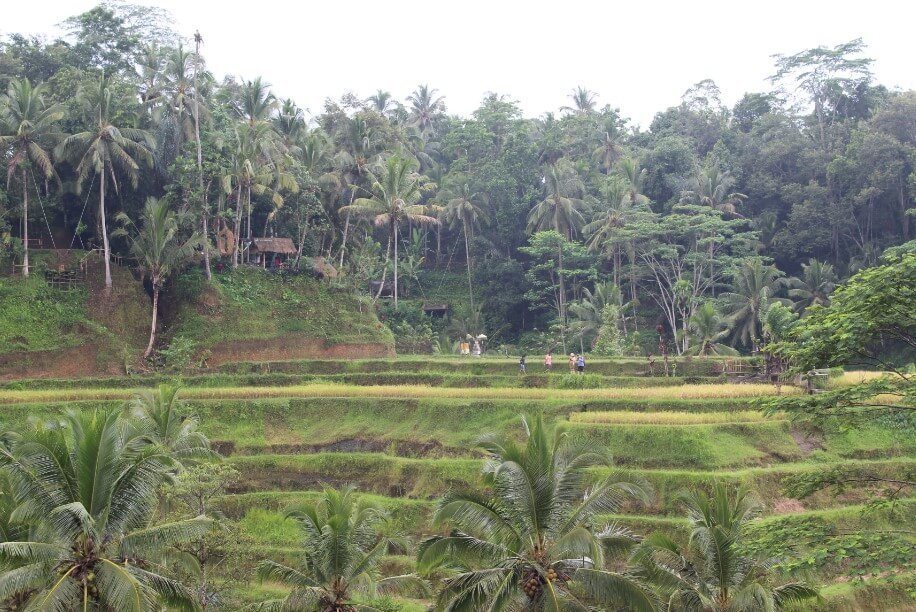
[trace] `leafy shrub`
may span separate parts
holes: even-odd
[[[594,389],[607,386],[607,381],[604,377],[594,374],[564,374],[551,380],[551,386],[560,389]]]
[[[206,355],[198,355],[199,343],[192,338],[180,335],[173,338],[165,348],[159,350],[158,354],[164,370],[174,372],[182,371],[193,367],[200,367],[206,359]]]

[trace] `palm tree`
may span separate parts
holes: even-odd
[[[349,204],[353,204],[357,190],[363,185],[370,168],[376,159],[377,144],[374,131],[364,117],[356,116],[346,122],[343,131],[343,137],[340,150],[334,159],[349,186],[350,198]],[[339,267],[343,267],[350,223],[350,209],[346,213],[342,237]]]
[[[438,90],[423,84],[407,97],[407,100],[411,106],[409,116],[411,123],[419,129],[424,136],[428,134],[431,130],[438,114],[445,110],[444,99],[442,96],[437,96]]]
[[[171,50],[165,62],[162,90],[166,113],[173,118],[177,132],[179,146],[186,141],[199,138],[198,121],[201,116],[205,121],[209,116],[209,110],[203,101],[199,91],[198,57],[196,52],[186,51],[180,43],[177,48]]]
[[[34,166],[45,180],[57,177],[48,149],[57,136],[54,130],[55,124],[64,117],[60,105],[46,105],[44,98],[44,87],[40,85],[33,87],[28,79],[11,81],[7,92],[0,100],[0,151],[12,151],[7,163],[7,190],[13,176],[19,171],[23,197],[22,202],[23,276],[29,277],[28,210],[28,172]]]
[[[594,292],[585,287],[581,301],[570,303],[569,309],[574,320],[571,324],[571,328],[575,335],[579,337],[581,351],[585,351],[585,338],[597,336],[604,322],[603,313],[606,305],[611,304],[619,307],[623,307],[620,289],[613,282],[595,283]]]
[[[267,121],[277,106],[277,99],[270,91],[270,85],[262,80],[262,77],[258,76],[253,80],[247,80],[243,81],[239,98],[236,109],[240,117],[250,125],[263,121]]]
[[[252,211],[251,195],[269,195],[273,205],[277,208],[283,205],[284,200],[278,189],[282,187],[298,192],[298,187],[294,179],[272,160],[276,153],[274,146],[276,134],[266,121],[257,121],[253,123],[243,122],[237,125],[235,131],[236,147],[231,159],[233,165],[222,178],[224,192],[228,195],[235,192],[236,196],[235,225],[236,234],[232,268],[238,267],[243,215],[247,210],[246,230],[249,241],[252,235],[251,217]]]
[[[743,552],[744,530],[748,522],[759,514],[760,506],[751,501],[746,491],[740,489],[731,494],[725,485],[717,482],[710,498],[700,493],[683,494],[691,529],[689,542],[685,550],[667,535],[656,533],[646,538],[632,558],[643,568],[637,573],[658,586],[666,596],[665,609],[704,612],[748,612],[760,610],[781,610],[788,604],[818,597],[817,590],[802,582],[778,584],[775,580],[770,564]]]
[[[209,439],[197,429],[200,421],[196,415],[190,414],[179,398],[180,387],[176,385],[163,384],[154,390],[145,390],[137,393],[128,407],[130,437],[142,440],[154,445],[166,452],[177,461],[186,462],[204,458],[211,459],[219,457],[210,448]]]
[[[573,90],[569,96],[573,103],[573,106],[567,106],[561,107],[561,111],[569,111],[579,115],[587,115],[595,112],[597,94],[586,88],[579,86]]]
[[[631,610],[655,610],[654,601],[648,590],[630,576],[604,570],[604,554],[624,550],[635,542],[627,531],[609,525],[596,533],[593,524],[598,514],[617,511],[624,500],[645,494],[640,487],[607,479],[586,487],[586,468],[610,463],[605,449],[574,440],[559,431],[551,435],[538,416],[531,425],[523,421],[527,438],[521,445],[511,439],[486,438],[480,446],[493,457],[484,467],[488,488],[481,492],[453,492],[440,501],[435,517],[436,525],[449,524],[454,528],[448,536],[434,536],[421,543],[417,565],[421,571],[445,562],[457,566],[460,572],[445,579],[438,603],[443,610],[507,610],[610,609],[624,603]]]
[[[379,177],[368,171],[371,182],[370,198],[356,198],[353,203],[339,209],[344,212],[372,218],[375,226],[388,228],[388,248],[386,256],[386,268],[393,249],[394,257],[394,307],[398,309],[398,238],[400,225],[406,222],[424,225],[438,224],[438,220],[427,214],[427,207],[416,204],[420,195],[420,183],[414,172],[414,166],[412,161],[394,154],[386,161],[383,174]]]
[[[727,313],[726,319],[732,335],[732,345],[739,343],[754,346],[760,337],[761,318],[770,303],[776,301],[789,305],[789,300],[775,297],[777,292],[785,286],[784,274],[774,266],[765,264],[758,257],[743,261],[733,280],[733,291],[724,293],[721,297]]]
[[[412,574],[380,578],[379,573],[379,562],[394,540],[382,534],[384,524],[389,518],[384,510],[358,500],[350,487],[339,490],[326,488],[322,499],[313,506],[290,509],[285,515],[297,521],[305,535],[302,565],[298,569],[265,559],[258,565],[258,572],[262,579],[275,581],[290,587],[292,591],[283,599],[262,603],[263,609],[292,610],[315,610],[319,612],[352,612],[375,609],[361,604],[360,599],[407,589],[426,591],[426,583]]]
[[[579,196],[583,190],[582,183],[574,169],[569,165],[557,163],[549,166],[544,178],[545,186],[545,198],[535,205],[528,215],[528,231],[531,233],[551,228],[570,240],[583,225],[584,219],[581,210],[585,204]],[[566,304],[565,285],[563,273],[562,245],[558,250],[559,309],[561,323],[566,324]]]
[[[737,350],[721,343],[730,333],[725,323],[711,301],[707,301],[697,308],[690,319],[689,330],[693,336],[694,342],[685,354],[706,356],[713,355],[717,356],[726,355],[732,356],[739,354]]]
[[[199,82],[199,75],[201,63],[200,46],[204,40],[198,30],[194,34],[195,48],[193,70],[194,102],[194,120],[196,151],[199,183],[198,187],[201,193],[201,221],[203,245],[203,251],[205,274],[207,281],[212,280],[212,275],[210,261],[210,242],[208,234],[208,220],[209,210],[206,202],[207,194],[204,185],[202,155],[202,143],[200,134],[201,114],[201,92]]]
[[[608,180],[602,187],[602,204],[606,205],[607,209],[593,221],[583,227],[583,234],[587,237],[586,246],[590,252],[606,254],[610,257],[613,267],[613,281],[615,286],[620,287],[620,273],[622,265],[622,252],[629,240],[626,236],[625,229],[629,222],[632,210],[632,205],[624,183],[619,180]]]
[[[710,166],[697,172],[690,180],[688,187],[681,195],[681,202],[707,206],[720,213],[731,216],[739,216],[736,207],[748,198],[745,194],[730,191],[735,181],[728,171],[720,171],[716,166]],[[710,236],[709,251],[709,273],[713,296],[715,296],[714,269],[714,259],[716,239],[715,232]]]
[[[616,162],[621,157],[621,151],[615,134],[609,130],[604,132],[601,141],[593,151],[593,157],[600,165],[606,174],[610,174]]]
[[[827,306],[830,302],[829,296],[836,287],[837,276],[832,265],[812,258],[807,264],[802,264],[803,273],[801,278],[790,278],[788,295],[794,302],[793,308],[797,312],[801,312],[813,305]]]
[[[143,356],[147,359],[151,354],[155,343],[158,313],[158,305],[161,288],[170,274],[190,259],[202,242],[201,236],[195,232],[185,240],[180,240],[177,215],[170,208],[166,199],[158,199],[150,197],[146,202],[139,225],[131,220],[126,213],[120,213],[117,218],[123,226],[112,235],[125,235],[129,241],[131,254],[136,259],[143,274],[148,277],[152,286],[152,310],[150,335],[148,345]]]
[[[280,136],[282,148],[285,153],[298,156],[301,151],[300,144],[305,137],[307,130],[306,120],[302,109],[298,107],[292,99],[284,99],[279,111],[272,121],[275,130]]]
[[[392,106],[394,102],[391,92],[379,89],[375,93],[366,100],[374,110],[383,115],[385,115]]]
[[[126,174],[134,188],[138,184],[140,163],[152,163],[150,149],[153,145],[151,137],[146,131],[128,127],[119,127],[113,124],[116,117],[116,108],[119,101],[110,87],[110,80],[103,75],[94,89],[80,93],[81,100],[90,112],[95,123],[92,130],[71,135],[62,142],[55,151],[58,157],[78,158],[77,167],[77,191],[81,190],[91,171],[98,177],[100,185],[99,206],[99,218],[103,242],[106,290],[110,291],[112,285],[109,238],[107,228],[105,201],[107,179],[109,175],[117,192],[119,188],[116,170]]]
[[[11,492],[19,505],[17,519],[36,525],[27,540],[0,542],[0,556],[16,566],[0,574],[0,585],[5,596],[26,595],[29,608],[48,610],[112,610],[151,611],[174,606],[193,608],[194,594],[167,574],[166,562],[175,545],[204,536],[212,522],[204,516],[168,523],[153,522],[158,502],[158,490],[177,463],[155,446],[130,444],[117,411],[67,412],[59,426],[43,426],[16,439],[10,449],[0,449],[0,464],[9,477]]]
[[[470,249],[469,245],[472,233],[476,227],[489,222],[489,216],[486,208],[488,204],[488,196],[482,192],[474,192],[466,182],[453,191],[446,191],[443,198],[447,200],[444,212],[444,218],[452,229],[460,225],[464,234],[466,255],[470,308],[474,311],[474,304],[472,284]]]

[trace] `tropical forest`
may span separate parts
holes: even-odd
[[[711,78],[698,81],[642,125],[614,106],[614,91],[633,86],[603,74],[562,92],[566,105],[533,114],[508,92],[481,91],[475,111],[456,113],[434,74],[400,95],[360,76],[347,91],[324,91],[322,106],[306,106],[259,74],[220,74],[208,66],[208,31],[178,23],[161,7],[108,1],[64,20],[59,37],[5,32],[0,37],[0,418],[0,611],[274,610],[316,612],[531,611],[916,611],[916,91],[880,83],[866,39],[786,50],[774,36],[765,88],[724,93]]]

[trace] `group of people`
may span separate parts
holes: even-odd
[[[581,354],[570,353],[568,360],[570,373],[574,373],[583,374],[585,369],[585,357]],[[553,364],[553,356],[551,352],[547,352],[544,358],[544,366],[547,373],[552,372]],[[520,373],[526,374],[526,355],[523,354],[519,360],[519,365]]]

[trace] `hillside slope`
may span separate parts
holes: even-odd
[[[255,269],[239,269],[233,273],[215,275],[212,284],[207,285],[199,272],[193,271],[182,276],[168,297],[172,307],[166,312],[169,338],[191,340],[200,354],[206,354],[206,363],[211,366],[234,361],[335,357],[349,358],[394,356],[393,338],[388,328],[381,324],[369,307],[347,292],[337,290],[320,281],[303,276],[282,276]]]
[[[0,278],[0,379],[27,377],[66,377],[102,374],[123,374],[127,365],[136,362],[148,334],[149,299],[142,287],[129,270],[113,266],[113,289],[110,295],[105,295],[101,268],[91,268],[86,282],[69,291],[51,288],[39,274],[25,280],[18,277]]]

